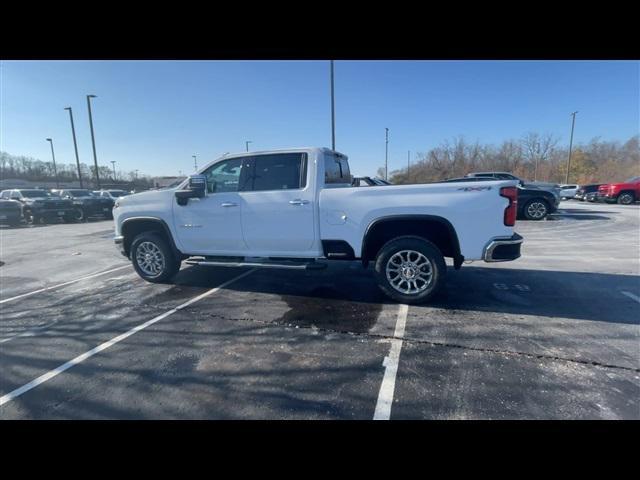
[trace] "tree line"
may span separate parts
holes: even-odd
[[[470,143],[462,137],[457,137],[450,141],[446,141],[424,153],[417,153],[418,160],[407,167],[389,172],[389,179],[393,184],[426,183],[452,178],[461,177],[472,171],[500,171],[509,172],[523,179],[557,183],[565,183],[569,152],[568,146],[560,146],[557,138],[551,134],[528,133],[520,139],[503,141],[501,145]],[[640,135],[635,135],[625,142],[602,140],[598,137],[585,144],[574,145],[572,151],[568,183],[582,184],[619,182],[634,176],[640,176]],[[384,178],[384,166],[378,169],[378,176]]]
[[[44,161],[30,157],[14,155],[0,151],[0,169],[2,179],[17,179],[38,182],[56,182],[56,177],[52,162]],[[153,187],[153,181],[151,177],[144,175],[137,175],[136,171],[119,172],[115,179],[113,169],[105,166],[98,166],[98,173],[102,183],[120,183],[127,182],[144,187]],[[66,164],[56,162],[58,180],[63,183],[75,182],[79,181],[77,164]],[[80,163],[80,173],[85,184],[95,186],[95,166]]]

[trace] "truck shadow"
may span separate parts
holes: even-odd
[[[448,310],[551,317],[635,325],[640,324],[637,303],[620,292],[624,291],[640,296],[640,277],[631,275],[535,270],[489,267],[463,267],[459,272],[449,267],[445,286],[437,296],[424,306]],[[241,294],[252,293],[266,306],[269,301],[268,295],[276,295],[287,303],[289,310],[279,320],[285,323],[366,333],[374,325],[384,305],[394,304],[378,288],[371,267],[366,271],[355,262],[344,262],[344,265],[332,265],[322,272],[306,272],[279,270],[258,270],[247,277],[224,288]],[[181,271],[175,281],[181,286],[209,287],[207,267],[194,267]],[[246,305],[247,295],[238,295],[238,307]]]

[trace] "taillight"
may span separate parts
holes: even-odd
[[[509,204],[504,212],[504,226],[514,226],[516,221],[517,211],[517,187],[502,187],[500,190],[500,196],[505,197],[509,199]]]

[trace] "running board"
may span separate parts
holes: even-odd
[[[215,260],[187,260],[185,263],[192,265],[226,267],[242,267],[265,268],[290,269],[305,270],[318,270],[327,268],[327,263],[305,262],[301,263],[289,262],[284,263],[268,262],[239,262]]]

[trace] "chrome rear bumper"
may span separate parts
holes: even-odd
[[[501,237],[492,239],[484,248],[483,259],[486,262],[499,262],[515,260],[521,256],[520,249],[524,238],[515,232],[512,237]]]

